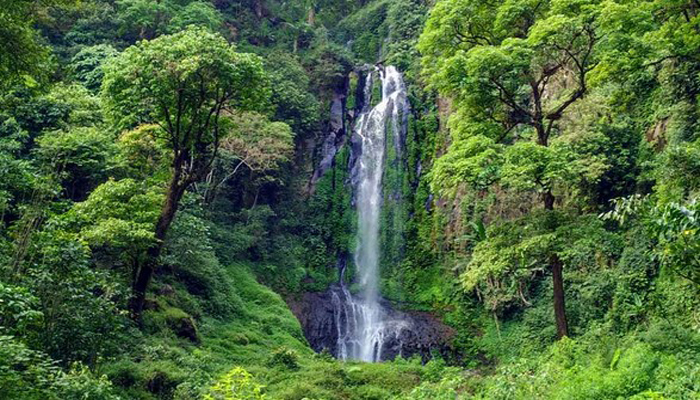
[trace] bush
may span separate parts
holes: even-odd
[[[61,373],[54,386],[58,399],[78,399],[101,400],[118,400],[121,398],[114,394],[112,383],[105,375],[96,377],[90,372],[86,366],[77,363],[73,365],[68,373]]]
[[[0,392],[4,398],[12,399],[41,400],[84,399],[97,400],[116,400],[120,399],[113,392],[112,384],[105,376],[97,377],[83,365],[79,363],[73,364],[67,373],[57,368],[56,363],[43,353],[31,349],[13,337],[7,336],[0,336]]]
[[[266,396],[262,393],[263,387],[253,380],[252,375],[242,368],[236,367],[219,379],[208,391],[203,398],[206,400],[264,400]]]
[[[274,351],[269,360],[268,365],[272,367],[278,366],[286,368],[286,369],[295,370],[299,369],[298,359],[299,357],[297,352],[293,350],[286,347],[281,347]]]

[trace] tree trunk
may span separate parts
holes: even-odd
[[[553,286],[553,302],[555,318],[557,330],[557,335],[559,339],[568,336],[568,324],[566,316],[565,303],[565,294],[563,282],[563,265],[557,254],[552,254],[550,257],[550,267],[552,272]],[[553,210],[555,198],[549,189],[544,196],[544,206],[546,210]]]
[[[555,318],[557,329],[557,335],[559,339],[568,336],[568,326],[565,308],[565,295],[563,283],[563,266],[561,261],[557,255],[553,254],[551,257],[550,262],[552,270],[553,288],[553,299]]]
[[[254,11],[257,18],[260,19],[263,17],[263,12],[264,8],[263,3],[264,0],[255,0],[254,5]]]
[[[313,27],[315,25],[315,21],[316,17],[315,10],[313,5],[311,5],[308,11],[307,18],[307,24]]]
[[[175,217],[179,203],[187,187],[187,183],[181,181],[181,173],[176,169],[170,182],[165,201],[156,225],[155,232],[156,243],[147,250],[147,258],[144,264],[140,269],[136,278],[133,284],[133,294],[130,305],[132,316],[135,320],[139,320],[142,313],[145,301],[146,292],[152,276],[158,263],[164,244],[165,239],[168,230]]]
[[[548,190],[544,195],[544,206],[545,210],[549,210],[550,211],[554,209],[554,205],[555,199],[554,195],[551,192],[551,190]]]

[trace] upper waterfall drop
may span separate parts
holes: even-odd
[[[387,138],[391,135],[391,141],[399,152],[404,121],[408,106],[406,91],[402,76],[394,66],[388,66],[383,69],[375,67],[381,81],[381,99],[373,108],[370,101],[374,84],[374,74],[368,74],[365,84],[364,93],[365,103],[357,120],[354,132],[359,138],[361,153],[354,168],[356,205],[358,217],[357,238],[354,260],[359,279],[359,296],[351,296],[341,282],[342,295],[345,301],[341,301],[337,293],[333,300],[344,308],[338,310],[338,357],[345,359],[355,359],[372,362],[381,360],[383,347],[387,337],[398,338],[402,330],[409,324],[405,321],[387,318],[388,314],[380,303],[379,283],[380,279],[380,222],[384,194],[382,182],[386,162]]]
[[[368,301],[376,301],[378,297],[380,242],[379,244],[380,218],[383,196],[382,178],[384,170],[387,135],[393,135],[393,143],[400,143],[403,121],[398,120],[405,114],[408,107],[405,87],[402,76],[392,65],[382,70],[377,68],[380,75],[382,90],[382,100],[372,108],[370,102],[366,103],[357,121],[355,132],[361,139],[361,154],[358,161],[356,174],[357,180],[355,190],[358,215],[357,243],[354,260],[360,277],[360,284],[363,296]],[[370,100],[374,82],[371,73],[366,80],[364,98]]]

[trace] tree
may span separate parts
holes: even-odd
[[[207,187],[203,194],[205,202],[211,202],[215,197],[219,188],[236,174],[242,166],[253,172],[267,177],[284,163],[290,161],[294,150],[294,135],[289,126],[282,122],[270,122],[265,116],[255,113],[240,113],[232,116],[232,133],[222,140],[220,156],[216,168],[212,168],[205,180]]]
[[[418,47],[425,55],[424,68],[432,85],[445,94],[454,98],[461,112],[472,124],[469,130],[476,135],[485,135],[496,143],[505,145],[507,180],[516,185],[526,183],[540,193],[545,211],[554,211],[556,199],[553,188],[560,167],[565,166],[561,152],[550,148],[550,140],[557,132],[558,122],[569,107],[584,96],[588,89],[588,75],[597,64],[594,52],[599,39],[596,29],[598,12],[594,1],[575,2],[563,0],[533,2],[526,0],[501,3],[487,3],[469,0],[445,0],[438,3],[430,17]],[[554,308],[559,338],[568,335],[563,282],[563,265],[557,253],[552,252],[548,258],[554,286]],[[538,149],[523,141],[533,140]],[[543,157],[532,157],[534,152]]]
[[[209,2],[193,1],[176,12],[171,21],[169,26],[170,32],[176,32],[186,28],[188,25],[195,25],[205,27],[212,31],[215,31],[223,26],[223,18],[219,11]]]
[[[270,76],[273,92],[272,101],[274,109],[274,119],[288,123],[298,136],[313,134],[318,127],[320,106],[316,97],[310,91],[309,76],[296,57],[288,53],[276,52],[267,57],[265,64]]]
[[[154,233],[152,228],[158,217],[163,198],[161,189],[151,181],[139,182],[128,178],[117,181],[109,180],[92,191],[86,200],[75,204],[64,218],[73,221],[79,232],[80,239],[89,244],[93,253],[110,253],[130,267],[132,276],[136,277],[144,261],[144,252],[154,245]]]
[[[100,44],[101,45],[89,46],[84,48],[77,53],[71,60],[72,68],[77,79],[81,83],[92,92],[96,92],[100,89],[103,77],[103,73],[102,66],[108,59],[117,55],[118,51],[110,45]]]
[[[179,32],[190,25],[197,25],[215,31],[223,26],[223,18],[216,8],[208,2],[200,1],[184,1],[162,0],[158,1],[144,0],[121,0],[117,1],[119,20],[123,34],[131,36],[137,33],[139,39],[152,39],[162,34]]]
[[[113,138],[108,133],[93,127],[79,127],[64,131],[50,131],[37,138],[38,147],[34,150],[38,160],[46,168],[52,172],[55,178],[61,182],[68,198],[75,200],[82,200],[92,188],[106,178],[105,174],[108,170],[107,165],[113,154]]]
[[[700,220],[700,203],[696,197],[683,203],[671,202],[665,204],[652,196],[633,195],[629,197],[615,199],[611,202],[614,207],[611,211],[601,214],[601,219],[611,219],[616,221],[621,225],[635,220],[639,222],[651,239],[655,240],[654,256],[660,261],[662,266],[667,267],[676,274],[700,286]]]
[[[107,113],[116,129],[124,129],[147,123],[159,124],[172,153],[171,176],[166,193],[165,201],[155,227],[156,244],[148,249],[148,259],[138,274],[133,286],[134,296],[131,307],[135,317],[140,316],[149,282],[158,261],[167,232],[176,214],[179,202],[188,187],[205,176],[217,156],[221,140],[228,131],[229,125],[226,116],[235,110],[265,109],[269,95],[269,85],[259,57],[251,54],[239,53],[220,36],[199,28],[192,27],[182,32],[140,43],[128,49],[105,66],[105,77],[102,90]]]
[[[120,0],[117,2],[118,12],[122,33],[134,33],[138,30],[138,39],[152,39],[165,31],[167,23],[173,15],[175,5],[170,1],[127,0]]]

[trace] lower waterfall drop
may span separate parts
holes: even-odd
[[[354,166],[353,174],[357,179],[353,182],[358,216],[357,241],[354,257],[360,291],[357,295],[352,295],[346,287],[343,279],[344,267],[341,272],[340,287],[333,290],[332,296],[337,334],[336,356],[341,359],[372,362],[381,361],[383,349],[387,340],[399,341],[402,330],[410,328],[410,322],[390,317],[380,302],[379,286],[380,234],[380,220],[383,198],[382,177],[385,169],[387,137],[392,134],[394,144],[401,144],[401,131],[405,126],[405,118],[408,108],[406,89],[401,75],[392,65],[382,69],[375,68],[375,74],[368,74],[364,88],[364,104],[356,123],[354,133],[360,144],[361,153]],[[378,73],[380,77],[382,90],[381,99],[375,106],[371,106],[371,98],[374,85],[373,76]]]

